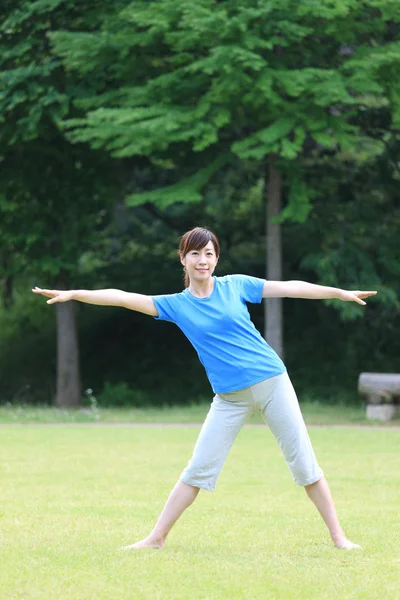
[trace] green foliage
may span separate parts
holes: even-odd
[[[291,221],[302,223],[306,221],[312,209],[312,199],[317,196],[316,190],[310,189],[307,185],[304,180],[294,177],[293,174],[288,174],[288,192],[287,203],[276,221],[281,223]]]
[[[151,400],[146,393],[130,388],[126,382],[120,382],[116,384],[112,384],[109,382],[105,382],[103,390],[97,397],[98,407],[140,407],[148,405],[151,405]]]
[[[342,161],[325,160],[308,170],[307,186],[313,195],[313,207],[305,223],[289,220],[283,231],[284,279],[300,279],[343,287],[377,287],[379,295],[364,308],[337,301],[334,307],[321,302],[284,300],[286,363],[300,394],[317,397],[323,402],[345,397],[348,402],[357,402],[357,377],[362,370],[397,371],[400,334],[397,303],[400,295],[397,253],[398,214],[395,146],[388,155],[367,165],[349,169]],[[176,253],[180,234],[195,223],[211,226],[220,237],[222,252],[217,274],[237,272],[264,277],[264,184],[256,164],[237,161],[225,167],[205,190],[204,199],[199,205],[174,204],[160,211],[150,205],[131,207],[119,205],[112,231],[112,254],[107,241],[86,258],[96,261],[85,274],[84,284],[88,287],[115,287],[148,294],[173,293],[182,289],[182,272]],[[210,396],[210,388],[196,354],[181,332],[171,324],[157,322],[146,316],[118,309],[80,305],[78,314],[84,387],[92,388],[99,405],[133,401],[155,406],[186,403]],[[52,403],[55,384],[55,333],[52,309],[34,297],[28,304],[26,296],[32,284],[30,279],[17,295],[15,307],[0,314],[0,370],[3,374],[0,396],[3,401],[12,399]],[[260,331],[263,325],[263,306],[250,306],[252,318]],[[295,185],[294,179],[285,188],[286,199]],[[101,398],[107,381],[110,394]]]
[[[351,170],[340,161],[321,161],[308,170],[308,182],[316,194],[313,209],[308,222],[304,225],[303,240],[310,236],[300,258],[302,267],[313,271],[318,275],[318,280],[330,285],[355,289],[379,289],[379,295],[376,299],[387,320],[389,313],[396,314],[400,309],[399,265],[396,249],[400,219],[397,191],[399,176],[397,165],[400,147],[399,142],[392,141],[383,155],[374,160],[360,165],[353,165]],[[360,318],[363,313],[359,306],[340,302],[336,307],[344,319]],[[384,327],[380,319],[376,329]]]
[[[89,142],[95,147],[106,147],[114,156],[153,155],[173,152],[183,145],[196,152],[225,142],[240,156],[260,160],[273,152],[290,161],[297,158],[307,136],[326,147],[352,148],[359,129],[351,123],[354,112],[362,107],[366,96],[387,101],[393,114],[397,113],[400,98],[393,92],[389,75],[400,65],[399,43],[388,40],[388,28],[398,17],[398,11],[389,0],[380,2],[378,11],[374,0],[359,5],[355,3],[275,2],[254,4],[251,0],[215,2],[161,0],[155,3],[141,2],[131,3],[95,35],[60,32],[51,36],[55,50],[67,67],[84,74],[90,64],[93,69],[100,69],[106,54],[119,56],[107,78],[107,87],[111,84],[115,90],[114,96],[106,89],[103,94],[85,98],[86,118],[68,121],[71,140]],[[90,45],[91,50],[86,55],[82,49]],[[130,65],[130,86],[126,76]]]
[[[262,177],[265,162],[277,159],[290,184],[286,205],[278,221],[305,221],[311,213],[315,193],[305,181],[306,168],[298,170],[298,163],[305,157],[317,158],[335,152],[352,161],[364,161],[383,152],[383,147],[363,124],[366,115],[379,109],[387,115],[386,133],[397,124],[400,102],[394,73],[400,66],[399,46],[393,32],[398,29],[399,11],[390,0],[364,2],[283,2],[255,3],[249,0],[214,2],[160,0],[155,3],[141,2],[129,3],[95,32],[53,32],[50,37],[56,54],[67,68],[84,76],[91,70],[104,75],[95,95],[88,91],[74,102],[85,114],[64,123],[67,136],[74,142],[85,142],[98,149],[104,148],[115,157],[146,156],[160,167],[167,160],[169,176],[165,182],[127,194],[129,205],[152,203],[163,209],[177,202],[200,203],[214,173],[215,157],[236,154],[242,160],[259,162]],[[112,67],[104,71],[105,56]]]
[[[2,374],[0,386],[0,403],[9,402],[17,403],[38,402],[49,404],[53,402],[55,391],[55,371],[56,367],[55,346],[56,325],[54,319],[35,302],[34,296],[27,293],[32,282],[26,282],[23,286],[17,285],[14,294],[14,303],[6,309],[0,308],[0,370]]]
[[[99,243],[100,233],[110,219],[110,206],[121,169],[107,170],[108,158],[102,153],[89,152],[82,145],[72,146],[61,135],[58,125],[69,112],[74,97],[79,95],[79,78],[64,69],[59,59],[52,53],[48,38],[49,32],[67,25],[72,29],[89,29],[98,27],[101,10],[95,8],[93,2],[80,3],[73,0],[62,2],[37,1],[31,2],[6,3],[2,10],[4,17],[0,25],[0,118],[3,122],[0,132],[0,153],[2,164],[0,179],[0,276],[17,276],[27,269],[36,283],[53,287],[71,279],[78,280],[80,257]],[[87,90],[90,86],[87,81],[83,85]]]
[[[230,155],[219,157],[208,166],[198,170],[195,174],[185,179],[181,179],[178,183],[166,187],[158,188],[154,190],[128,195],[125,200],[127,206],[136,206],[150,202],[155,203],[159,208],[164,209],[171,205],[180,202],[187,204],[193,203],[201,201],[202,197],[201,191],[209,181],[214,173],[233,158]]]
[[[284,177],[284,208],[279,220],[284,223],[284,277],[350,287],[379,287],[379,296],[364,310],[352,304],[286,303],[287,363],[303,388],[315,386],[325,398],[339,385],[331,364],[340,372],[340,383],[352,390],[359,369],[396,369],[400,335],[396,319],[399,310],[398,211],[398,127],[400,111],[399,64],[399,3],[388,0],[256,1],[179,0],[95,2],[91,0],[5,0],[0,8],[0,280],[15,278],[16,306],[0,314],[1,346],[0,371],[8,375],[0,393],[15,397],[30,384],[30,399],[40,390],[47,401],[53,398],[55,373],[53,320],[42,306],[34,317],[20,299],[33,284],[55,285],[61,276],[85,287],[119,287],[145,293],[169,293],[181,288],[182,273],[175,253],[180,233],[197,223],[214,227],[222,241],[221,273],[236,271],[264,276],[264,184],[266,161],[275,160]],[[98,399],[106,381],[110,382],[105,401],[111,403],[115,388],[125,400],[144,397],[161,403],[157,390],[168,389],[172,404],[208,394],[208,385],[195,355],[188,354],[187,341],[170,326],[116,311],[108,314],[92,307],[80,309],[85,386],[93,388]],[[253,317],[261,330],[262,312],[254,306]]]
[[[111,217],[109,208],[114,178],[106,169],[100,170],[105,163],[104,156],[89,154],[81,147],[71,148],[59,135],[56,130],[45,136],[27,143],[15,150],[9,150],[3,164],[5,168],[0,177],[0,187],[3,191],[0,207],[1,223],[0,256],[10,253],[13,258],[6,263],[9,274],[17,275],[25,268],[38,283],[56,286],[62,272],[67,277],[78,278],[80,256],[99,241],[100,234]]]

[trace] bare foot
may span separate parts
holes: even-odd
[[[148,537],[134,544],[122,547],[121,549],[124,550],[128,550],[141,549],[148,548],[159,549],[163,548],[165,541],[163,540],[157,539],[153,539],[150,537]]]
[[[349,540],[345,538],[341,539],[341,540],[334,542],[335,547],[341,549],[350,550],[354,550],[361,549],[361,546],[358,545],[353,543]]]

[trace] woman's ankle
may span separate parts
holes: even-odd
[[[347,538],[343,530],[338,530],[340,531],[330,532],[331,538],[333,542],[336,546],[342,544]]]
[[[161,532],[156,529],[155,529],[149,534],[148,539],[149,539],[154,542],[161,543],[159,544],[164,544],[168,534],[164,532]]]

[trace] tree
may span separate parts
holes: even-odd
[[[0,134],[0,152],[2,159],[0,182],[0,255],[5,283],[23,272],[29,273],[35,283],[47,287],[64,288],[78,282],[81,258],[92,246],[109,215],[108,207],[113,204],[120,174],[117,168],[108,169],[109,160],[104,152],[90,152],[81,144],[72,146],[64,139],[59,126],[62,118],[70,114],[73,96],[79,93],[79,81],[64,70],[59,60],[52,54],[48,39],[48,32],[66,25],[74,29],[97,27],[100,13],[96,2],[54,1],[6,2],[1,6],[0,45],[0,119],[2,123]],[[57,404],[77,406],[81,401],[81,390],[76,320],[74,303],[57,306]],[[87,90],[90,84],[86,81],[82,84]]]
[[[311,195],[297,166],[301,157],[315,152],[354,151],[359,144],[359,128],[353,117],[372,106],[385,106],[393,122],[399,122],[399,88],[393,77],[400,63],[400,47],[395,35],[400,18],[400,8],[389,0],[355,3],[351,0],[328,2],[260,1],[160,0],[152,3],[138,1],[131,3],[96,33],[57,32],[51,35],[55,50],[67,67],[80,73],[103,72],[105,56],[114,58],[102,79],[109,83],[105,92],[79,100],[77,106],[87,112],[84,118],[69,120],[67,124],[72,141],[88,142],[95,148],[105,148],[115,157],[143,156],[159,168],[167,169],[167,187],[130,195],[126,202],[133,204],[150,201],[165,206],[173,202],[196,202],[201,198],[202,190],[213,175],[227,160],[244,159],[260,162],[260,173],[268,172],[267,201],[270,244],[275,250],[272,276],[280,276],[279,228],[275,216],[280,210],[282,186],[290,184],[288,203],[280,219],[305,220],[311,208]],[[272,318],[267,320],[267,338],[279,353],[283,353],[280,301],[266,307]],[[266,275],[270,278],[272,265]]]

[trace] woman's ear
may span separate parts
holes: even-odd
[[[179,256],[181,264],[184,266],[185,266],[186,261],[184,256],[181,253]]]

